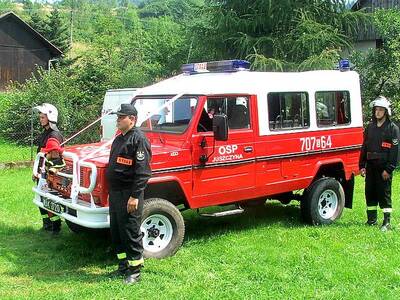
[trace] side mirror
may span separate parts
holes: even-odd
[[[215,140],[225,141],[228,140],[228,131],[227,116],[224,114],[217,114],[213,116],[213,131]]]

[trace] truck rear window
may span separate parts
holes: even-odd
[[[268,94],[269,129],[273,131],[276,130],[289,130],[309,127],[309,105],[308,94],[305,92],[273,92]]]
[[[348,124],[351,122],[350,107],[350,95],[348,91],[318,91],[315,95],[316,102],[317,116],[317,124],[319,127],[341,125]]]

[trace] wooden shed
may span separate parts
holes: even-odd
[[[11,81],[15,81],[22,82],[32,76],[32,72],[39,66],[47,69],[52,59],[58,58],[63,54],[60,50],[24,21],[13,12],[8,12],[0,16],[0,90],[4,89],[7,84]]]
[[[355,48],[359,50],[367,50],[371,48],[375,49],[381,47],[383,41],[381,37],[377,32],[373,25],[363,28],[359,30],[358,35],[355,39]],[[379,9],[400,9],[400,0],[358,0],[352,5],[352,10],[360,10],[362,9],[367,12],[371,13]]]

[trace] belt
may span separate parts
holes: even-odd
[[[367,160],[376,160],[386,158],[386,154],[385,153],[373,152],[367,152]]]
[[[117,192],[121,191],[120,192],[128,190],[131,190],[132,189],[131,185],[129,188],[129,186],[127,187],[110,187],[109,190],[113,192]]]

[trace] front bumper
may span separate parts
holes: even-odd
[[[73,223],[80,225],[84,227],[97,229],[106,228],[110,228],[109,215],[109,208],[96,206],[97,207],[92,207],[90,203],[78,200],[77,203],[72,203],[72,199],[68,198],[63,198],[57,195],[56,191],[45,192],[41,190],[36,187],[31,188],[35,194],[33,201],[34,204],[59,216]],[[66,207],[66,210],[62,213],[57,213],[45,208],[42,201],[42,197],[48,198],[56,203],[60,204]]]

